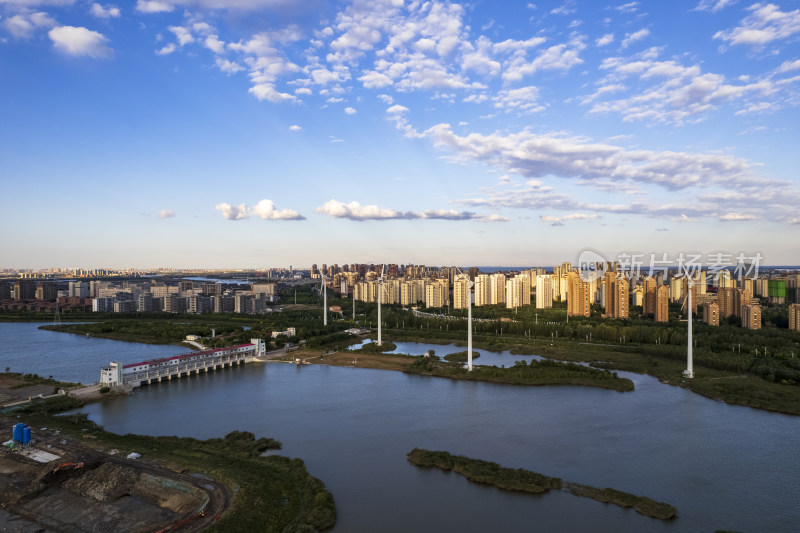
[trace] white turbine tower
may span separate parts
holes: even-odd
[[[384,279],[384,266],[382,265],[381,269],[381,273],[379,279],[378,302],[378,329],[377,346],[382,346],[382,339],[381,316],[382,290]]]
[[[325,275],[323,272],[321,280],[321,290],[323,294],[323,324],[327,327],[327,293],[325,285]]]
[[[461,276],[465,280],[467,287],[467,293],[468,317],[468,342],[467,351],[468,371],[473,371],[472,331],[472,312],[471,310],[472,288],[475,283],[470,280],[468,275],[464,274],[461,270],[457,268]]]
[[[687,290],[688,294],[685,302],[687,305],[688,329],[687,354],[687,367],[683,374],[684,378],[694,378],[693,363],[693,346],[692,323],[692,289],[694,282],[687,272],[686,276],[687,282]]]

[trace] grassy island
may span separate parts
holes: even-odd
[[[468,356],[466,349],[465,351],[452,353],[444,356],[444,360],[451,362],[458,362],[463,363],[467,362]],[[473,350],[473,360],[480,357],[480,353]]]
[[[533,361],[529,364],[524,361],[517,361],[514,366],[507,368],[492,366],[477,366],[470,372],[460,364],[439,361],[434,357],[425,358],[420,357],[405,369],[405,373],[433,376],[461,380],[482,381],[505,384],[524,385],[574,385],[600,387],[621,392],[634,390],[633,382],[629,379],[617,377],[617,373],[581,365],[547,360]]]
[[[462,475],[472,482],[490,485],[503,490],[540,494],[553,489],[561,489],[578,496],[591,498],[601,502],[614,504],[624,508],[632,507],[639,513],[649,517],[667,520],[674,518],[677,511],[673,506],[613,489],[607,488],[601,489],[575,483],[566,482],[561,479],[522,469],[514,469],[501,466],[497,463],[454,455],[444,451],[432,451],[416,448],[407,454],[408,461],[416,466],[426,468],[436,467],[446,471],[453,471]]]
[[[37,400],[13,411],[34,427],[44,426],[60,432],[59,437],[95,449],[116,450],[116,455],[124,457],[131,452],[142,453],[142,460],[166,466],[176,471],[189,471],[203,474],[227,487],[232,495],[229,506],[207,530],[220,532],[249,531],[323,531],[333,527],[336,520],[336,511],[333,497],[322,482],[309,474],[302,460],[275,455],[263,455],[266,450],[280,449],[280,441],[267,438],[256,439],[251,432],[235,431],[222,438],[204,440],[174,437],[156,437],[130,434],[120,435],[108,432],[88,419],[87,415],[51,416],[56,412],[81,407],[82,401],[69,395],[45,400]]]

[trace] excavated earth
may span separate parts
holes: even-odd
[[[146,462],[129,460],[99,452],[79,444],[60,443],[40,450],[60,457],[47,463],[40,463],[20,452],[0,451],[0,531],[107,532],[129,531],[138,532],[166,530],[173,531],[198,531],[212,522],[228,506],[229,496],[226,489],[205,478],[182,474]]]

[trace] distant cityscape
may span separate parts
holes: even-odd
[[[279,310],[279,298],[276,285],[322,283],[336,295],[366,303],[377,303],[379,298],[383,304],[410,307],[466,309],[469,301],[475,307],[500,306],[510,309],[531,306],[541,309],[552,308],[555,302],[566,303],[567,316],[589,316],[600,306],[602,318],[629,319],[633,308],[641,308],[641,315],[659,322],[669,322],[669,304],[677,302],[684,304],[691,289],[692,311],[705,323],[716,326],[730,317],[738,317],[743,328],[758,329],[762,326],[762,305],[786,309],[789,329],[800,331],[800,272],[784,269],[765,269],[757,276],[735,276],[727,269],[711,271],[699,269],[690,276],[675,269],[665,269],[648,276],[644,271],[633,273],[621,270],[619,264],[609,263],[598,270],[602,275],[587,277],[567,261],[559,265],[484,273],[478,267],[467,268],[388,264],[312,265],[310,269],[283,268],[247,271],[96,269],[3,270],[0,282],[0,309],[48,312],[69,311],[124,313],[220,313],[263,314]]]

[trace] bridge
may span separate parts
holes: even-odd
[[[128,373],[124,374],[122,384],[129,385],[136,387],[146,384],[159,383],[163,380],[167,381],[180,378],[216,370],[236,366],[250,362],[255,358],[253,352],[228,353],[199,360],[182,362],[170,366]]]

